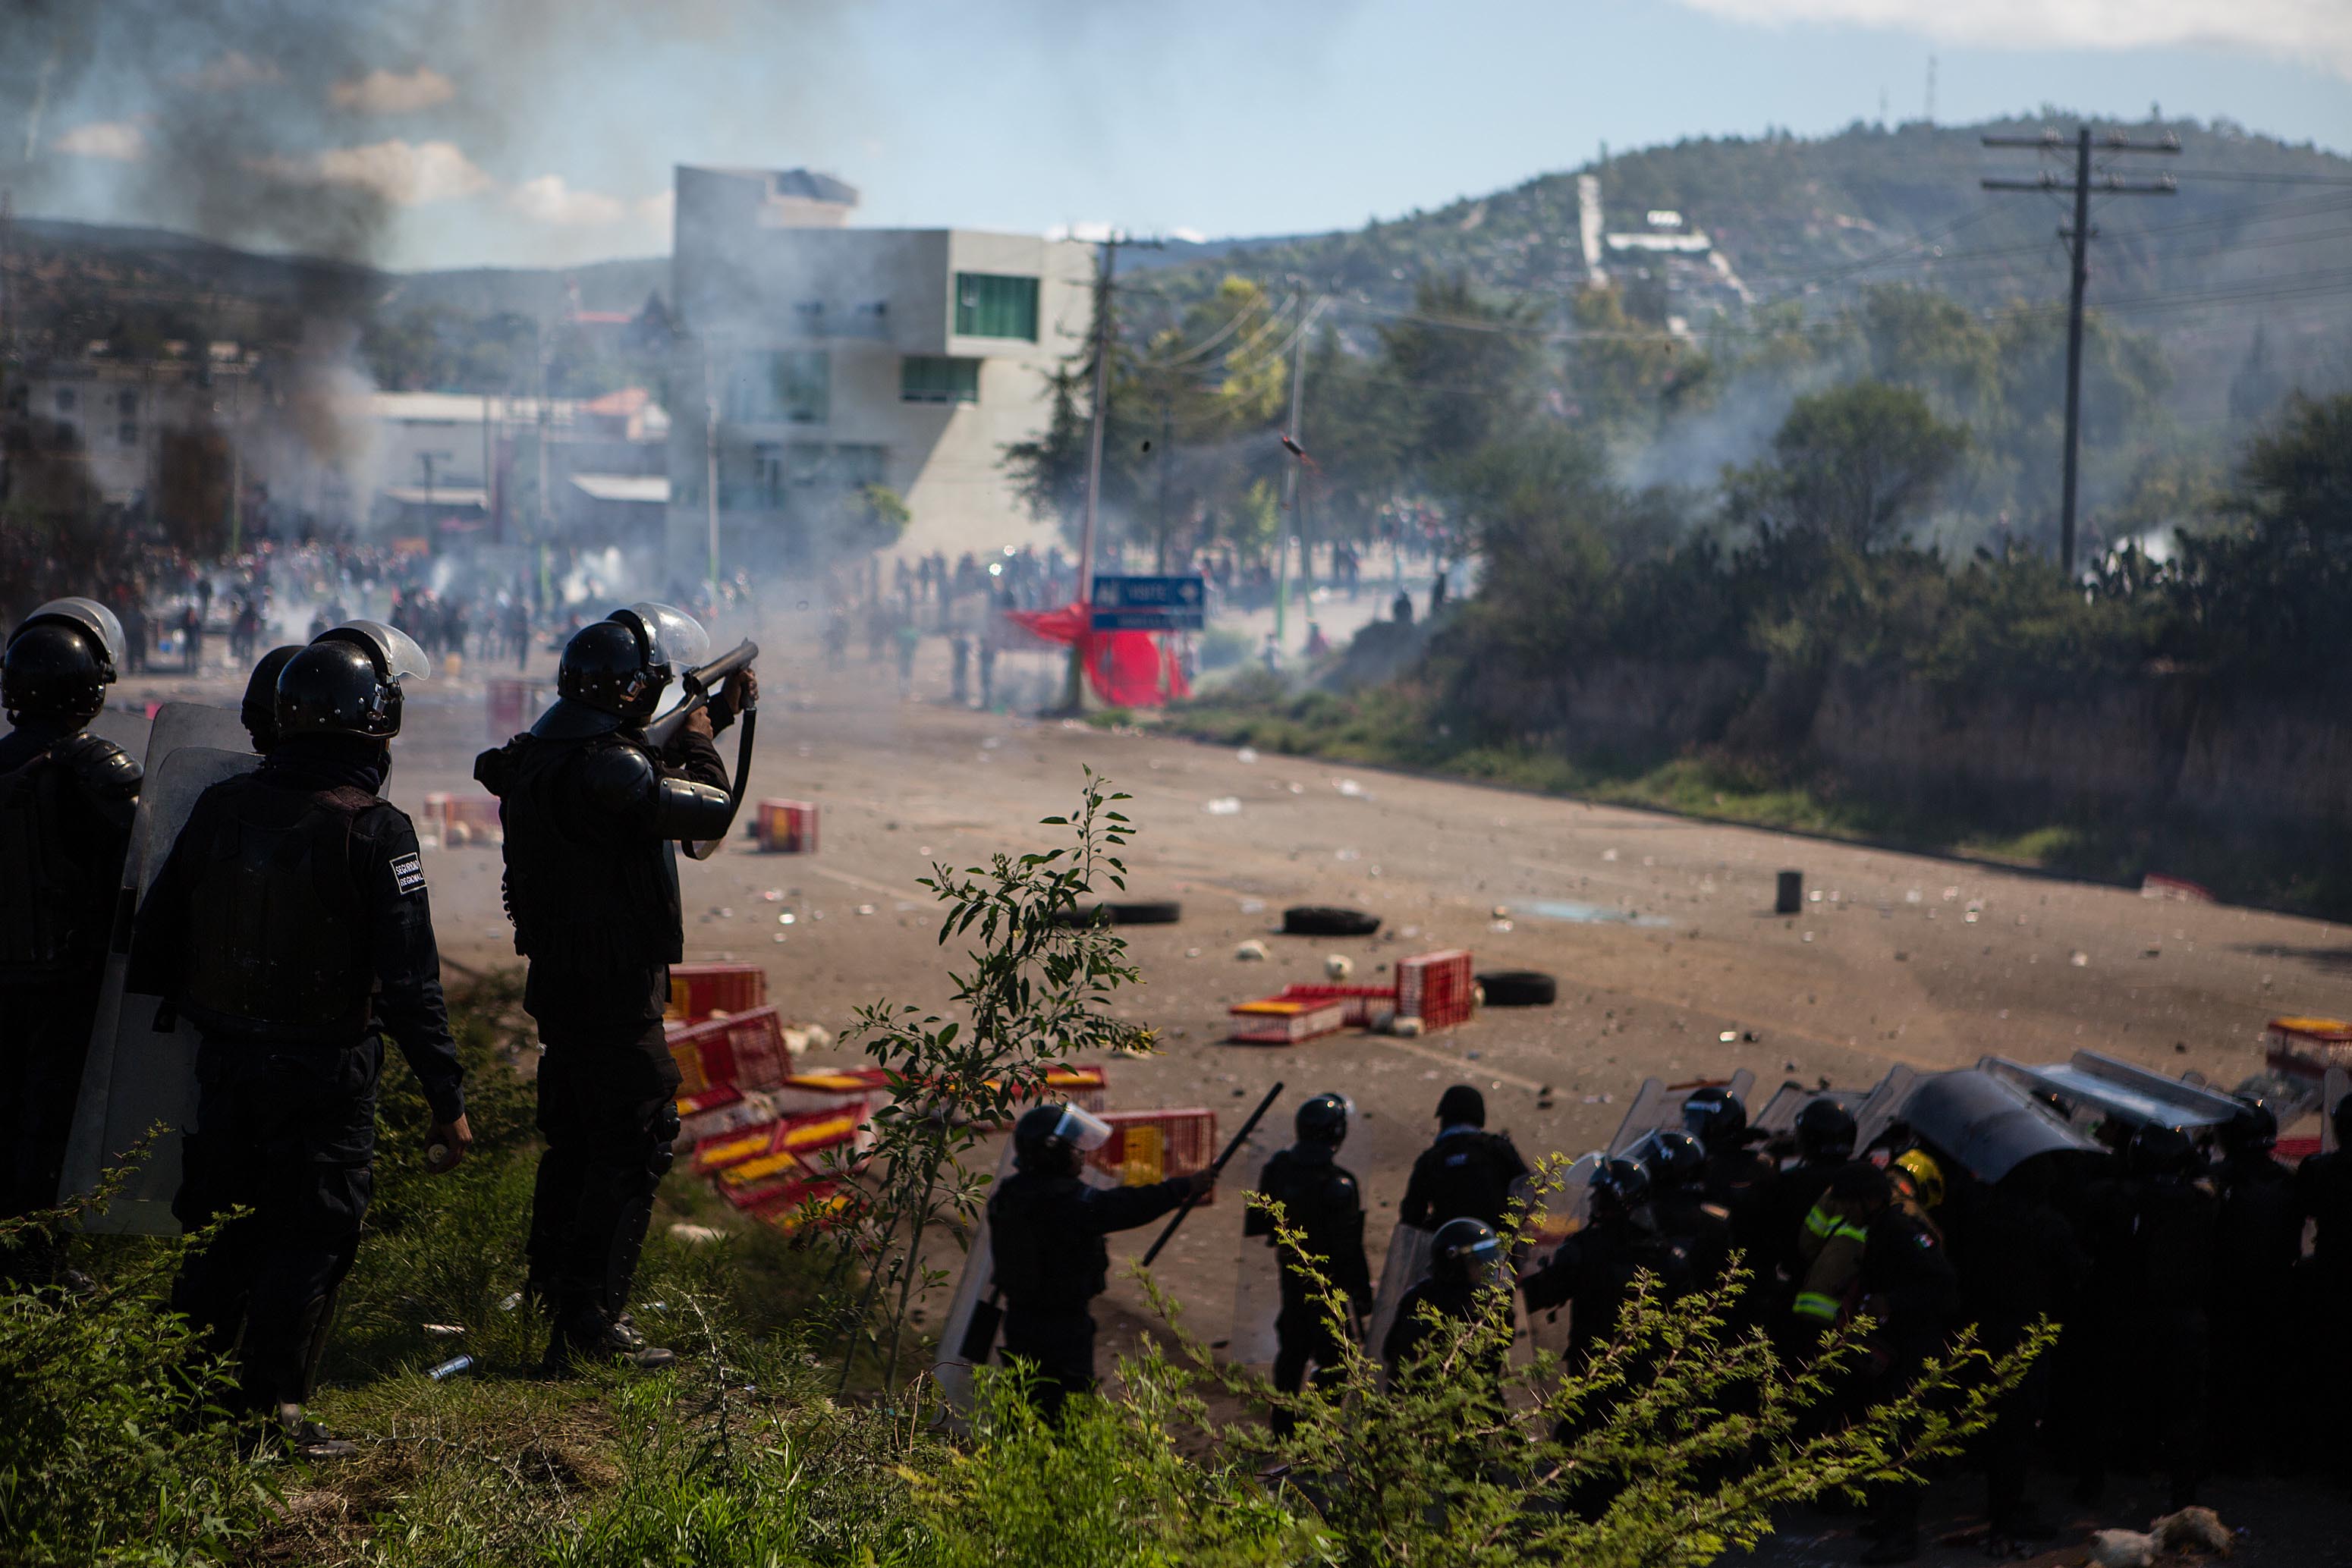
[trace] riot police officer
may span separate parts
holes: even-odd
[[[1401,1223],[1433,1230],[1457,1218],[1475,1218],[1492,1228],[1500,1227],[1510,1206],[1513,1186],[1529,1174],[1526,1164],[1507,1135],[1486,1132],[1484,1097],[1473,1085],[1456,1084],[1444,1091],[1434,1113],[1442,1126],[1433,1145],[1417,1158],[1398,1211]]]
[[[1349,1131],[1349,1107],[1344,1096],[1326,1092],[1305,1101],[1295,1113],[1296,1144],[1272,1155],[1259,1177],[1256,1190],[1282,1205],[1285,1225],[1304,1233],[1304,1253],[1347,1300],[1350,1319],[1369,1310],[1373,1294],[1363,1243],[1364,1208],[1358,1179],[1334,1159]],[[1272,1375],[1277,1390],[1298,1394],[1311,1362],[1318,1387],[1329,1387],[1343,1373],[1339,1330],[1293,1254],[1286,1249],[1280,1255],[1280,1308],[1276,1325],[1278,1346]],[[1244,1217],[1244,1237],[1264,1237],[1275,1247],[1273,1215],[1254,1205]],[[1277,1406],[1271,1422],[1277,1436],[1295,1427],[1295,1411]]]
[[[1706,1159],[1702,1186],[1706,1200],[1726,1212],[1734,1246],[1744,1254],[1749,1268],[1770,1270],[1776,1239],[1770,1235],[1773,1187],[1780,1172],[1775,1163],[1752,1146],[1745,1103],[1738,1094],[1727,1087],[1709,1086],[1692,1091],[1682,1104],[1683,1129],[1701,1143]]]
[[[2291,1321],[2294,1268],[2302,1253],[2304,1217],[2297,1204],[2293,1173],[2274,1156],[2278,1121],[2268,1106],[2252,1103],[2242,1115],[2219,1130],[2223,1156],[2212,1172],[2219,1197],[2211,1329],[2215,1364],[2212,1384],[2216,1458],[2229,1469],[2263,1469],[2276,1427],[2266,1385],[2271,1360],[2262,1354],[2282,1325]]]
[[[1444,1323],[1470,1323],[1479,1310],[1483,1292],[1507,1281],[1497,1276],[1503,1250],[1496,1231],[1481,1219],[1463,1215],[1439,1225],[1430,1245],[1429,1273],[1404,1293],[1380,1352],[1393,1375],[1401,1375],[1431,1349]],[[1505,1333],[1501,1342],[1478,1356],[1477,1368],[1489,1381],[1500,1382],[1513,1316],[1507,1293],[1500,1300]]]
[[[287,663],[301,651],[301,645],[289,644],[271,649],[262,656],[254,668],[241,703],[240,720],[251,738],[257,755],[268,756],[277,741],[276,695],[278,681]]]
[[[0,1056],[0,1218],[54,1205],[92,1026],[118,886],[142,776],[141,768],[117,747],[86,730],[125,661],[122,632],[110,611],[79,597],[42,604],[9,636],[0,671],[0,695],[14,728],[0,739],[0,1017],[6,1018],[9,1044]]]
[[[1959,1303],[1958,1278],[1937,1228],[1923,1211],[1922,1199],[1941,1195],[1941,1175],[1931,1161],[1916,1160],[1899,1168],[1914,1179],[1902,1185],[1865,1163],[1841,1176],[1833,1191],[1846,1196],[1864,1235],[1856,1285],[1862,1312],[1874,1322],[1865,1372],[1870,1404],[1897,1397],[1916,1381],[1927,1359],[1940,1351],[1956,1322]],[[1919,1555],[1920,1489],[1913,1483],[1895,1481],[1876,1490],[1866,1531],[1875,1539],[1858,1559],[1866,1565],[1911,1563]]]
[[[987,1207],[996,1289],[1003,1299],[1002,1359],[1027,1363],[1035,1370],[1031,1399],[1049,1420],[1057,1417],[1066,1396],[1094,1389],[1094,1325],[1088,1303],[1107,1288],[1109,1258],[1103,1236],[1141,1226],[1178,1207],[1189,1197],[1212,1193],[1214,1176],[1209,1169],[1147,1186],[1096,1188],[1080,1178],[1081,1155],[1108,1142],[1110,1127],[1078,1106],[1047,1103],[1026,1111],[1014,1125],[1015,1170],[991,1196]]]
[[[1663,1300],[1685,1295],[1700,1282],[1687,1244],[1664,1236],[1652,1203],[1653,1177],[1638,1159],[1622,1155],[1603,1158],[1589,1182],[1589,1220],[1520,1283],[1530,1312],[1570,1307],[1569,1357],[1571,1368],[1580,1366],[1595,1348],[1614,1339],[1620,1314],[1640,1271],[1647,1270],[1658,1278]]]
[[[2294,1174],[2298,1211],[2316,1225],[2311,1255],[2300,1266],[2303,1301],[2311,1343],[2318,1343],[2352,1319],[2352,1095],[2346,1095],[2330,1111],[2336,1147],[2305,1158]],[[2352,1437],[2345,1432],[2346,1412],[2352,1409],[2352,1357],[2336,1354],[2317,1357],[2320,1398],[2316,1402],[2313,1448],[2323,1469],[2339,1481],[2352,1481]]]
[[[675,844],[725,836],[734,810],[712,736],[757,698],[751,671],[741,671],[658,752],[644,733],[671,680],[707,652],[708,637],[693,619],[668,606],[641,602],[579,630],[562,650],[556,701],[528,732],[478,758],[475,777],[502,800],[506,904],[527,968],[524,1005],[536,1022],[544,1051],[537,1079],[538,1124],[545,1140],[533,1193],[527,1290],[551,1319],[547,1370],[562,1372],[580,1358],[609,1358],[645,1368],[668,1364],[671,1353],[647,1344],[624,1314],[657,1186],[671,1162],[680,1075],[665,1041],[662,1018],[669,998],[668,966],[682,959],[683,925]]]
[[[403,632],[361,621],[330,630],[289,661],[278,683],[278,742],[258,770],[213,786],[199,798],[143,903],[136,924],[127,989],[157,998],[199,1030],[197,1126],[185,1136],[174,1217],[191,1232],[241,1207],[213,1244],[185,1260],[173,1299],[219,1351],[237,1341],[241,1395],[252,1411],[272,1414],[307,1455],[328,1458],[351,1451],[303,1418],[302,1406],[323,1345],[333,1291],[352,1263],[370,1197],[382,1030],[390,1032],[419,1080],[435,1121],[433,1170],[453,1167],[470,1142],[457,1060],[446,1017],[418,841],[407,816],[380,798],[402,712],[401,681],[425,674],[424,655]]]
[[[2085,1416],[2078,1498],[2095,1502],[2103,1490],[2107,1460],[2121,1440],[2153,1438],[2159,1465],[2168,1475],[2173,1510],[2194,1505],[2204,1465],[2204,1431],[2210,1347],[2209,1305],[2213,1293],[2219,1199],[2201,1178],[2196,1151],[2184,1133],[2149,1124],[2135,1129],[2126,1145],[2122,1178],[2098,1184],[2086,1197],[2087,1235],[2094,1261],[2090,1349],[2105,1374],[2095,1381],[2103,1397]],[[2137,1372],[2151,1365],[2164,1368],[2161,1392]]]
[[[1807,1222],[1840,1175],[1857,1164],[1853,1155],[1859,1130],[1853,1116],[1833,1099],[1824,1094],[1809,1101],[1798,1113],[1793,1126],[1797,1160],[1779,1174],[1767,1204],[1769,1250],[1758,1265],[1760,1275],[1774,1262],[1789,1284],[1802,1279],[1808,1269]]]
[[[1643,1135],[1626,1152],[1647,1170],[1651,1184],[1650,1202],[1660,1233],[1684,1246],[1687,1266],[1699,1282],[1711,1287],[1728,1261],[1734,1240],[1727,1211],[1709,1199],[1705,1183],[1709,1164],[1704,1148],[1693,1135],[1675,1129],[1659,1129]]]

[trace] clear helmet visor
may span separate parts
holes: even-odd
[[[68,622],[87,634],[100,645],[106,663],[117,673],[127,665],[127,642],[119,618],[108,607],[85,597],[74,596],[45,602],[26,617],[23,625],[44,620]]]
[[[386,680],[394,683],[429,676],[430,664],[419,644],[410,635],[381,621],[354,619],[330,629],[314,641],[340,641],[354,643],[367,648],[379,665]]]
[[[627,612],[637,620],[648,640],[647,661],[650,665],[676,670],[690,669],[707,662],[710,643],[708,632],[697,620],[677,608],[655,601],[639,601],[628,607]]]
[[[1069,1143],[1082,1151],[1092,1152],[1104,1146],[1111,1136],[1112,1129],[1107,1122],[1076,1104],[1064,1106],[1062,1117],[1055,1128],[1055,1136]]]

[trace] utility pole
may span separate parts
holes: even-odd
[[[1170,538],[1171,463],[1172,456],[1172,400],[1164,392],[1162,396],[1162,431],[1159,451],[1158,519],[1155,570],[1163,575],[1167,572]]]
[[[1111,329],[1111,289],[1119,236],[1114,230],[1101,242],[1094,302],[1093,341],[1094,366],[1087,462],[1077,579],[1077,601],[1090,610],[1094,559],[1096,549],[1102,458],[1106,435]],[[1073,681],[1077,672],[1074,650]],[[1076,706],[1075,688],[1070,706]]]
[[[2089,198],[2093,190],[2114,195],[2169,195],[2177,193],[2177,183],[2168,175],[2148,182],[2132,182],[2112,173],[2093,174],[2093,147],[2113,153],[2179,154],[2179,137],[2168,134],[2157,141],[2136,141],[2117,131],[2095,139],[2088,124],[2078,127],[2075,141],[2075,167],[2071,183],[2050,170],[2034,180],[1984,178],[1979,183],[1987,191],[2028,191],[2073,196],[2073,226],[2058,233],[2069,244],[2071,272],[2061,521],[2061,565],[2070,580],[2075,572],[2077,517],[2082,350],[2089,242],[2095,233],[2089,225]],[[1988,135],[1980,139],[1986,147],[2035,149],[2046,153],[2061,151],[2064,141],[2053,130],[2034,137]]]
[[[1102,461],[1107,426],[1111,333],[1111,287],[1120,235],[1114,229],[1101,241],[1093,306],[1092,345],[1094,363],[1087,467],[1076,596],[1080,616],[1080,635],[1071,645],[1060,712],[1068,716],[1083,712],[1083,663],[1084,633],[1090,626]]]
[[[536,524],[533,557],[535,562],[536,604],[543,609],[551,592],[548,554],[551,526],[549,443],[551,432],[551,413],[549,401],[550,350],[545,341],[543,322],[535,324],[538,376],[536,464],[537,473]]]
[[[1296,537],[1301,545],[1301,574],[1310,593],[1313,580],[1311,555],[1300,507],[1302,492],[1299,471],[1306,460],[1302,426],[1305,358],[1311,327],[1329,300],[1328,296],[1318,298],[1302,319],[1294,345],[1287,437],[1293,448],[1291,463],[1286,466],[1284,507],[1286,533],[1277,538],[1277,593],[1275,610],[1275,632],[1277,648],[1286,643],[1290,537]]]

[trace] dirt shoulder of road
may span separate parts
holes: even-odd
[[[1318,692],[1274,699],[1228,688],[1153,716],[1115,710],[1094,716],[1100,726],[1139,725],[1203,742],[1367,766],[1526,793],[1662,812],[1695,820],[2121,887],[2138,887],[2151,875],[2185,882],[2232,905],[2326,918],[2352,918],[2352,885],[2339,871],[2352,848],[2338,831],[2271,829],[2217,833],[2211,824],[2166,813],[2136,813],[2102,806],[2043,820],[2024,819],[1990,800],[1956,799],[1929,807],[1887,798],[1796,758],[1759,758],[1711,750],[1640,762],[1602,754],[1580,758],[1526,743],[1473,740],[1431,722],[1409,696],[1377,689],[1347,697]]]

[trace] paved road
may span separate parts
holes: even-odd
[[[772,655],[753,791],[819,801],[823,850],[811,857],[761,856],[740,839],[685,875],[688,957],[759,960],[786,1016],[841,1029],[856,1003],[884,998],[938,1006],[948,995],[930,903],[914,882],[936,858],[958,864],[1064,841],[1036,820],[1070,809],[1088,765],[1133,795],[1132,895],[1181,900],[1183,922],[1128,934],[1147,982],[1123,1009],[1164,1031],[1162,1056],[1108,1063],[1114,1106],[1211,1105],[1232,1124],[1269,1083],[1350,1093],[1363,1117],[1344,1155],[1370,1194],[1375,1268],[1411,1159],[1433,1131],[1433,1106],[1446,1083],[1474,1082],[1524,1151],[1578,1151],[1601,1144],[1643,1078],[1721,1075],[1745,1065],[1768,1088],[1784,1080],[1868,1085],[1894,1061],[1941,1069],[1992,1053],[2044,1061],[2088,1046],[2174,1072],[2193,1067],[2229,1083],[2257,1069],[2263,1021],[2277,1012],[2352,1013],[2352,936],[2321,923],[2239,909],[2145,901],[2135,894],[1663,816],[895,699],[866,668],[795,682]],[[1225,1006],[1318,976],[1329,953],[1376,977],[1412,952],[1467,946],[1481,968],[1545,968],[1561,978],[1555,1008],[1486,1010],[1470,1026],[1416,1041],[1349,1034],[1281,1050],[1223,1045]],[[479,686],[441,680],[414,689],[390,792],[413,811],[430,789],[472,790],[470,757],[485,741]],[[512,961],[498,904],[495,849],[440,848],[425,860],[445,953],[471,965]],[[1161,1266],[1200,1332],[1221,1338],[1230,1322],[1237,1207],[1223,1202],[1192,1224]],[[1351,943],[1271,936],[1280,907],[1300,902],[1354,904],[1383,917],[1379,937]],[[1113,1286],[1105,1350],[1131,1343],[1142,1298],[1130,1281]],[[1794,919],[1770,914],[1776,873],[1801,867],[1817,899]],[[1286,1113],[1245,1158],[1252,1166],[1288,1134]],[[223,694],[221,685],[162,679],[143,690]],[[1265,939],[1268,961],[1237,962],[1237,942]],[[919,690],[943,696],[944,673],[926,664]]]

